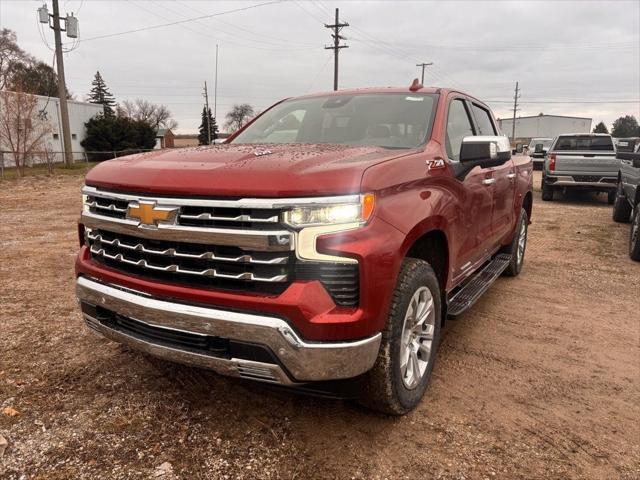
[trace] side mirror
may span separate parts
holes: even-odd
[[[460,162],[469,170],[476,166],[487,168],[501,165],[511,159],[511,151],[509,141],[507,137],[495,136],[468,136],[463,138],[460,154]]]

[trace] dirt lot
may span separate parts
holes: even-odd
[[[83,326],[73,294],[73,260],[77,247],[76,220],[80,205],[80,176],[58,176],[0,182],[0,410],[11,407],[18,415],[0,414],[0,433],[9,443],[0,463],[0,478],[58,479],[77,478],[269,478],[409,479],[420,478],[472,479],[499,478],[640,478],[640,264],[630,261],[625,250],[629,226],[614,224],[603,196],[578,196],[543,204],[537,191],[524,272],[516,279],[501,278],[470,312],[446,327],[431,386],[419,408],[403,418],[387,418],[368,412],[349,402],[305,397],[158,361],[95,337]]]

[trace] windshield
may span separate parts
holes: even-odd
[[[430,132],[437,96],[430,94],[388,94],[379,94],[337,95],[287,100],[277,105],[259,117],[231,142],[248,144],[319,143],[371,146],[378,146],[388,148],[413,148],[425,143]]]
[[[535,150],[536,145],[542,145],[543,148],[549,148],[553,141],[553,139],[533,139],[530,144],[529,147],[530,150]]]
[[[559,136],[553,150],[560,151],[582,151],[586,150],[601,151],[613,151],[614,149],[612,140],[610,136]]]

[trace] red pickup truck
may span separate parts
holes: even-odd
[[[478,99],[457,91],[423,87],[416,82],[409,88],[359,89],[291,98],[275,104],[221,145],[144,153],[102,163],[87,174],[79,230],[80,251],[76,261],[77,293],[86,325],[103,336],[160,357],[211,369],[222,374],[301,388],[339,381],[357,386],[359,400],[374,409],[391,414],[404,414],[419,402],[430,378],[444,320],[464,313],[500,274],[517,275],[522,267],[532,206],[532,164],[529,157],[511,157],[509,141],[500,135],[490,109]]]

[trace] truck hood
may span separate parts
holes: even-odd
[[[391,150],[378,147],[351,146],[322,144],[248,145],[218,145],[170,150],[162,150],[133,155],[103,162],[91,170],[86,177],[86,185],[130,192],[175,195],[217,197],[290,197],[358,193],[364,171],[369,167],[378,163],[415,152],[415,150]]]

